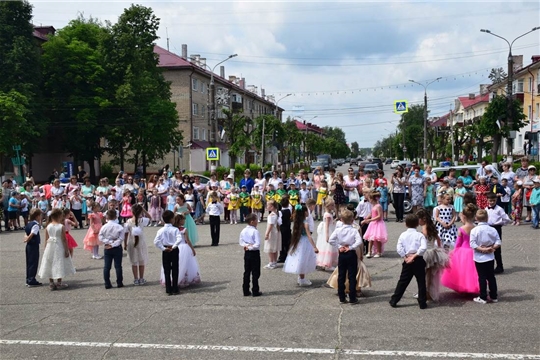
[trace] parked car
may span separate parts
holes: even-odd
[[[201,184],[206,184],[211,180],[208,177],[201,174],[193,174],[189,173],[190,177],[193,176],[193,177],[198,176],[200,179]]]
[[[413,164],[409,161],[403,161],[403,160],[399,162],[398,166],[402,166],[405,170],[405,172],[407,172],[411,169],[412,165]]]
[[[358,165],[358,162],[356,158],[352,158],[349,160],[349,164],[350,166],[354,165]]]
[[[390,163],[390,168],[393,169],[394,169],[399,165],[400,161],[401,160],[392,160],[391,165]]]
[[[447,176],[450,169],[451,168],[456,170],[455,177],[459,177],[464,169],[469,169],[471,177],[474,179],[478,170],[481,166],[479,165],[462,165],[460,166],[438,167],[432,168],[432,171],[437,174],[437,178],[439,179],[443,178]],[[501,180],[501,175],[497,168],[493,167],[493,175],[497,176],[498,179]]]
[[[366,172],[375,172],[379,170],[379,168],[377,164],[375,163],[367,163],[369,164],[365,164],[363,169],[365,173]]]
[[[377,164],[380,170],[383,170],[383,161],[382,163],[381,159],[377,158],[374,158],[370,161],[373,163]]]
[[[310,172],[314,172],[315,169],[320,166],[321,167],[323,167],[323,163],[322,162],[314,161],[313,161],[310,166]]]
[[[389,158],[385,160],[384,164],[387,165],[389,165],[394,161],[390,158]]]
[[[323,165],[323,171],[329,171],[332,166],[333,162],[331,156],[332,155],[326,154],[320,154],[322,155],[318,155],[316,160],[317,162],[321,162]]]
[[[365,161],[360,161],[358,162],[359,170],[364,170],[365,165],[370,164],[370,163],[371,162],[367,161],[363,160]]]

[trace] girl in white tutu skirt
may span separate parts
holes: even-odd
[[[283,271],[289,273],[298,274],[298,285],[303,286],[309,286],[313,284],[309,280],[305,278],[305,273],[306,274],[316,271],[316,256],[318,250],[311,236],[311,235],[307,218],[308,214],[307,206],[299,204],[295,206],[295,212],[293,218],[293,230],[291,240],[291,244],[288,255],[284,264]]]

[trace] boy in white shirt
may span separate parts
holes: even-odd
[[[482,209],[477,210],[476,219],[479,223],[476,227],[471,230],[470,237],[470,246],[474,251],[474,260],[478,275],[480,291],[480,296],[474,299],[475,303],[486,304],[488,300],[487,295],[487,287],[489,283],[490,296],[491,302],[498,302],[497,291],[497,286],[494,269],[494,253],[501,245],[501,240],[496,230],[487,223],[488,219],[488,214],[486,210]]]
[[[426,298],[426,287],[425,270],[426,264],[423,258],[423,255],[427,248],[427,241],[424,235],[416,230],[419,224],[419,218],[414,214],[408,214],[405,219],[405,224],[408,229],[400,235],[397,245],[397,252],[404,260],[402,267],[401,275],[394,293],[389,302],[392,307],[397,307],[397,304],[402,297],[413,276],[415,277],[418,285],[418,301],[420,309],[427,309]]]
[[[244,251],[244,264],[243,287],[243,292],[244,296],[250,296],[257,297],[263,295],[260,291],[258,282],[260,275],[261,262],[260,253],[260,235],[257,229],[258,217],[256,214],[252,213],[246,216],[245,220],[248,225],[241,231],[239,239],[239,245],[243,247]],[[252,292],[249,292],[250,278],[251,276],[253,284],[252,287]]]
[[[501,185],[503,186],[506,193],[506,194],[501,197],[502,208],[508,216],[511,212],[511,205],[510,201],[512,193],[511,189],[508,185],[508,180],[504,178],[501,181]]]
[[[209,216],[210,226],[210,230],[212,242],[211,246],[218,246],[219,244],[221,215],[223,214],[224,210],[223,206],[219,200],[217,192],[211,191],[209,195],[207,202],[206,212]]]
[[[179,229],[171,225],[175,214],[169,210],[163,212],[162,218],[165,225],[158,231],[154,240],[155,246],[162,251],[162,262],[164,273],[166,292],[169,295],[178,295],[179,257],[179,252],[178,247],[182,240],[182,235]]]
[[[305,182],[302,182],[300,186],[301,186],[301,189],[299,191],[299,201],[301,205],[306,204],[309,198],[311,191],[307,189],[307,186]]]
[[[367,223],[362,224],[363,220],[365,220],[371,213],[372,206],[369,200],[366,195],[360,198],[360,201],[357,206],[355,211],[356,211],[360,223],[362,234],[364,234],[367,230],[369,224]],[[368,247],[366,246],[365,245],[363,251],[364,255],[368,254],[367,253]]]
[[[107,218],[107,223],[99,230],[99,240],[105,245],[104,256],[104,276],[105,288],[108,289],[113,288],[110,279],[110,272],[113,261],[116,273],[117,283],[117,287],[119,288],[123,287],[122,256],[123,258],[122,243],[124,236],[124,227],[115,222],[117,215],[115,210],[108,210],[106,214]]]
[[[503,208],[496,204],[497,200],[496,194],[492,193],[488,193],[487,197],[488,199],[488,206],[486,209],[488,217],[487,223],[496,230],[501,241],[502,241],[502,227],[511,221],[507,214],[505,212]],[[499,274],[504,272],[501,249],[500,247],[496,249],[494,254],[496,263],[495,274]]]
[[[339,299],[342,304],[346,303],[345,292],[345,281],[348,273],[349,285],[349,289],[353,289],[349,294],[349,300],[350,304],[357,304],[358,302],[355,291],[357,283],[356,275],[358,270],[358,259],[355,249],[362,245],[362,239],[357,229],[352,226],[354,219],[354,214],[348,210],[341,211],[341,220],[344,225],[336,228],[329,238],[329,244],[339,249],[338,266],[338,293]]]

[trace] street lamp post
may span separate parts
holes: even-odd
[[[232,54],[225,59],[218,63],[213,67],[211,71],[210,88],[210,118],[212,125],[212,131],[214,134],[214,139],[211,145],[215,145],[217,141],[217,129],[216,122],[217,124],[215,113],[215,93],[214,72],[215,68],[221,64],[232,58],[237,56],[237,54]]]
[[[263,117],[262,131],[261,144],[261,168],[264,168],[265,150],[265,117]],[[293,93],[289,93],[278,100],[276,102],[274,111],[274,115],[277,119],[278,109],[278,103],[285,98],[291,96],[292,94]]]
[[[438,77],[438,78],[424,85],[424,84],[417,82],[413,80],[408,80],[411,82],[419,85],[423,87],[425,91],[424,94],[424,124],[423,145],[423,163],[426,164],[427,162],[427,121],[428,117],[427,108],[427,87],[431,84],[441,79],[442,79],[442,77]]]
[[[503,40],[507,43],[509,47],[508,59],[508,65],[507,98],[507,126],[510,132],[513,124],[512,107],[512,95],[513,91],[512,87],[513,83],[513,64],[512,47],[514,42],[518,39],[530,33],[540,29],[540,25],[523,34],[517,37],[510,43],[506,38],[493,33],[487,29],[481,29],[480,31],[494,36],[499,38]],[[507,161],[512,162],[513,148],[513,137],[509,134],[507,138],[507,148],[508,154]]]

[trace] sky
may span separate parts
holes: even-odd
[[[170,51],[181,55],[182,44],[188,44],[188,54],[200,54],[211,68],[232,53],[238,56],[224,63],[226,76],[234,75],[246,78],[246,85],[254,85],[280,100],[278,105],[285,110],[283,116],[295,116],[322,127],[330,126],[343,128],[348,143],[357,142],[361,148],[370,147],[396,129],[400,116],[393,113],[394,100],[406,100],[410,104],[423,104],[424,88],[408,81],[413,80],[425,84],[442,77],[427,87],[429,116],[442,116],[454,107],[456,97],[479,92],[479,84],[490,84],[488,76],[491,69],[497,67],[507,68],[508,45],[503,40],[479,31],[486,28],[510,41],[540,24],[540,2],[506,1],[502,2],[438,1],[425,2],[409,1],[352,1],[342,2],[320,1],[276,1],[272,2],[250,1],[235,2],[225,1],[144,1],[135,3],[150,7],[161,21],[158,44],[166,49],[168,37]],[[115,23],[119,15],[133,2],[117,1],[48,1],[32,0],[35,25],[52,25],[58,30],[80,14]],[[523,55],[524,66],[530,64],[532,55],[540,54],[540,30],[516,40],[512,49],[513,55]]]

